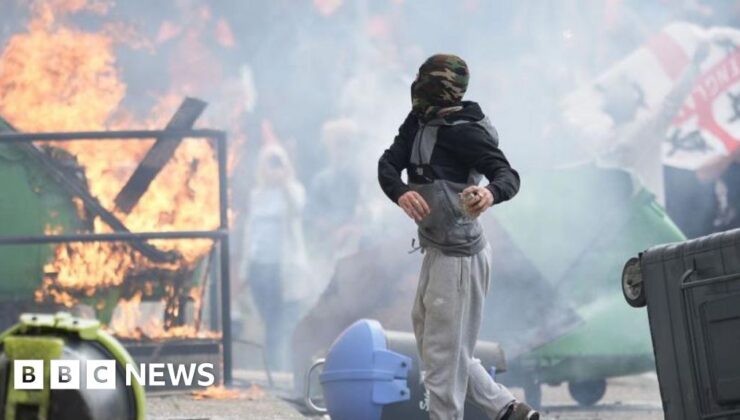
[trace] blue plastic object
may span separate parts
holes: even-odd
[[[333,420],[380,420],[385,405],[409,400],[408,375],[413,360],[409,357],[389,350],[387,340],[382,326],[375,320],[360,320],[345,330],[335,341],[330,348],[320,380],[328,412]]]

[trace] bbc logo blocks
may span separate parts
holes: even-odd
[[[46,366],[43,360],[26,360],[18,359],[13,361],[13,386],[19,390],[42,390],[45,386],[45,371],[48,365],[49,389],[68,389],[77,390],[83,388],[87,389],[110,390],[114,389],[118,386],[131,386],[134,381],[142,386],[161,387],[171,384],[175,386],[185,386],[189,387],[195,383],[199,386],[206,387],[214,385],[215,381],[215,366],[211,363],[200,363],[178,364],[171,363],[129,364],[120,365],[121,376],[117,370],[119,366],[115,360],[99,360],[91,359],[82,361],[76,360],[50,360]],[[120,375],[119,384],[115,383]]]
[[[50,360],[49,367],[50,389],[81,389],[81,375],[85,374],[85,389],[116,389],[116,362],[112,360],[87,360],[85,368],[81,369],[80,360]],[[44,360],[14,360],[13,365],[15,389],[24,390],[40,390],[44,388]]]
[[[80,370],[80,362],[77,360],[51,360],[50,365],[50,388],[55,389],[80,389],[80,376],[78,373]]]
[[[43,389],[44,382],[43,371],[43,360],[15,360],[13,368],[14,374],[14,385],[15,389],[28,390],[38,390]]]

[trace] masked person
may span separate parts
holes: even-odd
[[[439,54],[431,57],[422,64],[411,87],[412,110],[401,126],[393,143],[380,158],[378,169],[379,182],[386,195],[403,209],[418,225],[419,244],[424,255],[412,317],[413,327],[424,372],[424,383],[430,397],[430,420],[462,420],[466,396],[492,419],[516,420],[539,419],[539,414],[523,402],[518,402],[506,388],[496,383],[473,354],[479,331],[485,298],[490,284],[490,249],[477,217],[495,203],[505,202],[516,194],[520,183],[519,176],[498,147],[498,135],[476,102],[462,101],[470,76],[466,63],[458,56]],[[485,188],[478,185],[483,175],[491,182]],[[409,184],[402,182],[401,173],[405,168]]]

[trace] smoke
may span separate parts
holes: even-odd
[[[522,193],[511,202],[495,208],[484,219],[490,239],[496,244],[492,290],[480,338],[501,341],[511,357],[528,352],[591,322],[599,330],[630,331],[610,346],[612,352],[651,354],[645,313],[619,305],[621,266],[627,258],[652,245],[681,239],[681,235],[651,201],[650,196],[636,194],[639,189],[627,172],[596,168],[581,132],[563,120],[561,101],[635,50],[668,23],[691,15],[691,11],[658,3],[629,5],[619,2],[561,2],[552,5],[529,1],[519,2],[356,2],[342,4],[329,16],[307,12],[298,21],[299,32],[289,53],[306,58],[299,70],[290,74],[290,86],[301,85],[293,96],[301,107],[321,104],[321,109],[282,125],[284,130],[295,132],[301,151],[297,166],[308,178],[322,166],[323,158],[314,154],[317,127],[327,118],[347,117],[356,120],[364,135],[356,150],[356,167],[363,182],[359,213],[368,244],[398,248],[397,241],[412,240],[414,226],[380,191],[375,182],[376,160],[391,141],[410,108],[409,87],[421,62],[432,53],[449,52],[463,56],[470,66],[471,81],[466,98],[480,103],[499,131],[501,147],[522,175]],[[357,260],[376,258],[378,252],[373,247],[342,262],[359,268],[344,271],[326,267],[336,287],[354,288],[358,304],[344,310],[328,292],[300,325],[294,348],[317,349],[317,334],[310,333],[325,325],[330,337],[359,316],[380,318],[390,325],[402,325],[412,301],[413,290],[387,298],[387,302],[367,301],[367,284],[394,288],[415,262],[400,256],[376,262],[385,266],[385,278],[368,273]],[[604,349],[576,338],[570,350],[603,356]],[[332,57],[329,70],[323,60],[328,49]],[[642,68],[647,75],[657,74],[658,68]],[[307,86],[320,93],[306,97]],[[326,32],[340,36],[327,41]],[[268,63],[282,61],[277,54]],[[610,319],[624,320],[611,326]],[[259,90],[260,74],[255,75]]]
[[[532,0],[506,1],[381,0],[331,1],[262,0],[230,1],[181,0],[155,3],[139,0],[108,2],[104,17],[89,11],[73,18],[85,27],[105,27],[117,37],[115,65],[127,87],[121,106],[140,116],[148,113],[162,95],[199,96],[210,103],[205,124],[229,130],[233,160],[231,203],[235,213],[233,262],[238,268],[247,257],[245,227],[257,153],[265,140],[261,128],[267,122],[288,152],[300,181],[310,194],[315,177],[329,165],[327,146],[320,131],[326,120],[351,119],[360,127],[346,162],[358,181],[353,219],[343,224],[355,239],[335,257],[311,259],[311,271],[317,273],[315,301],[336,270],[338,255],[361,259],[364,251],[370,258],[391,240],[394,250],[404,249],[414,235],[414,225],[382,193],[376,183],[376,160],[391,142],[410,108],[409,88],[419,65],[432,53],[448,52],[460,55],[470,64],[471,80],[466,99],[479,102],[500,133],[500,145],[523,179],[521,195],[484,215],[493,242],[500,240],[495,231],[501,227],[512,245],[501,254],[516,249],[516,264],[503,258],[492,288],[503,310],[492,312],[486,335],[520,350],[551,338],[531,331],[518,333],[546,313],[567,329],[576,324],[578,306],[618,292],[619,262],[653,243],[674,238],[671,228],[661,225],[650,235],[640,235],[640,227],[658,224],[636,208],[648,204],[637,202],[628,176],[621,172],[599,170],[590,165],[574,167],[592,157],[582,147],[582,133],[563,122],[561,104],[564,97],[588,84],[676,18],[707,24],[715,22],[737,26],[737,14],[714,3],[688,1],[679,6],[669,2],[575,1],[544,2]],[[0,48],[21,28],[29,13],[24,1],[0,0],[5,18],[0,24]],[[244,294],[234,295],[235,304],[251,319],[245,329],[247,338],[260,341],[260,326],[250,300],[245,271],[233,270]],[[399,270],[385,269],[376,284],[391,284],[407,271],[414,258],[398,258]],[[518,328],[503,325],[518,301],[525,301],[534,296]],[[308,252],[325,247],[327,237],[306,235]],[[411,302],[400,299],[395,317],[404,317]],[[527,278],[515,294],[518,278]],[[572,170],[552,172],[567,165]],[[352,278],[336,279],[351,284]],[[315,223],[307,216],[304,225]]]

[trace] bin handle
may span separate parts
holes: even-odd
[[[688,270],[681,276],[680,283],[683,289],[685,287],[687,282],[691,277],[693,275],[697,272],[695,268],[692,268]]]
[[[307,407],[311,410],[317,414],[325,414],[328,412],[327,408],[316,405],[313,401],[311,397],[311,378],[312,374],[316,368],[325,364],[327,360],[323,359],[317,359],[314,363],[309,369],[306,375],[305,384],[305,390],[304,401]]]

